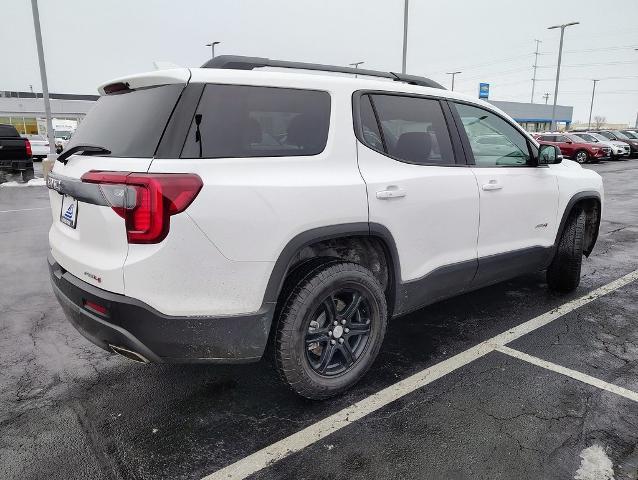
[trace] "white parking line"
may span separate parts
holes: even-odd
[[[18,209],[10,210],[0,210],[0,213],[8,213],[17,212],[28,211],[43,210],[47,210],[51,208],[49,207],[39,207],[35,208]]]
[[[202,480],[236,480],[243,479],[297,452],[408,394],[413,392],[522,336],[547,324],[566,314],[638,279],[638,269],[579,298],[566,303],[549,312],[534,318],[435,365],[425,369],[362,400],[334,414],[256,452],[203,478]]]
[[[638,393],[606,382],[594,377],[553,363],[511,348],[506,346],[499,346],[495,350],[513,357],[546,369],[569,377],[601,389],[611,392],[629,399],[638,402]]]

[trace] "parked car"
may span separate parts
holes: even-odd
[[[62,152],[70,140],[73,134],[73,132],[69,130],[55,130],[54,132],[56,152],[58,154]]]
[[[349,389],[370,368],[381,347],[389,319],[451,296],[545,268],[549,289],[569,293],[579,285],[582,257],[590,254],[597,239],[603,196],[602,178],[596,173],[561,157],[557,146],[540,145],[507,115],[488,103],[448,90],[427,78],[249,57],[219,56],[199,68],[156,71],[115,80],[100,87],[101,96],[84,120],[47,178],[52,212],[49,265],[53,289],[70,322],[95,345],[137,361],[234,363],[259,361],[269,344],[281,377],[298,395],[321,400]],[[257,67],[324,70],[323,74],[259,71]]]
[[[564,156],[572,159],[581,164],[603,160],[607,159],[611,157],[611,148],[607,146],[603,146],[593,143],[585,141],[575,135],[567,133],[553,133],[549,134],[540,134],[537,138],[539,142],[558,146]]]
[[[611,158],[616,160],[629,158],[630,153],[630,146],[626,143],[608,139],[602,135],[592,132],[580,132],[572,134],[590,143],[596,143],[600,145],[609,147],[611,151]]]
[[[30,172],[33,179],[33,165],[31,145],[28,139],[22,138],[17,130],[13,125],[5,124],[0,124],[0,168],[15,171],[25,172],[24,176],[29,176]]]
[[[638,132],[633,130],[619,130],[619,132],[623,134],[632,140],[638,140]]]
[[[597,132],[608,139],[623,142],[630,146],[630,156],[633,157],[638,156],[638,140],[631,139],[623,133],[619,131],[613,130],[601,130]]]
[[[41,160],[47,157],[50,152],[49,143],[48,139],[41,135],[26,135],[23,137],[28,139],[31,145],[33,159],[37,159]]]

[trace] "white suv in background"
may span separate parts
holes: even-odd
[[[101,347],[142,362],[257,362],[269,347],[283,380],[301,395],[319,400],[344,391],[364,375],[379,352],[388,320],[445,298],[546,268],[549,288],[566,293],[579,285],[582,256],[588,256],[597,240],[603,196],[601,176],[561,157],[555,146],[539,144],[500,110],[484,102],[445,89],[428,79],[398,74],[246,57],[220,56],[200,68],[157,71],[115,80],[99,88],[102,96],[82,123],[47,179],[54,222],[49,233],[51,279],[56,294],[70,321],[84,336]],[[257,66],[348,73],[352,76],[256,70]]]

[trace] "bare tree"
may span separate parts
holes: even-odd
[[[594,116],[594,126],[596,129],[600,129],[606,122],[606,117],[602,116]]]

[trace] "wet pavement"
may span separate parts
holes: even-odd
[[[102,351],[84,339],[68,324],[50,289],[46,264],[47,232],[51,219],[45,187],[0,187],[0,414],[0,479],[198,479],[294,433],[390,385],[637,269],[638,261],[638,159],[591,166],[605,177],[606,201],[598,243],[591,257],[584,262],[581,286],[569,296],[548,294],[543,274],[530,275],[433,305],[392,322],[380,355],[369,374],[349,394],[326,402],[312,402],[298,398],[280,384],[268,361],[243,366],[169,365],[139,365]],[[581,452],[597,444],[613,466],[615,479],[638,479],[638,404],[620,396],[495,351],[390,404],[256,474],[252,478],[338,479],[355,478],[553,479],[574,478],[582,463]],[[509,347],[638,392],[638,281],[603,296],[518,339]]]

